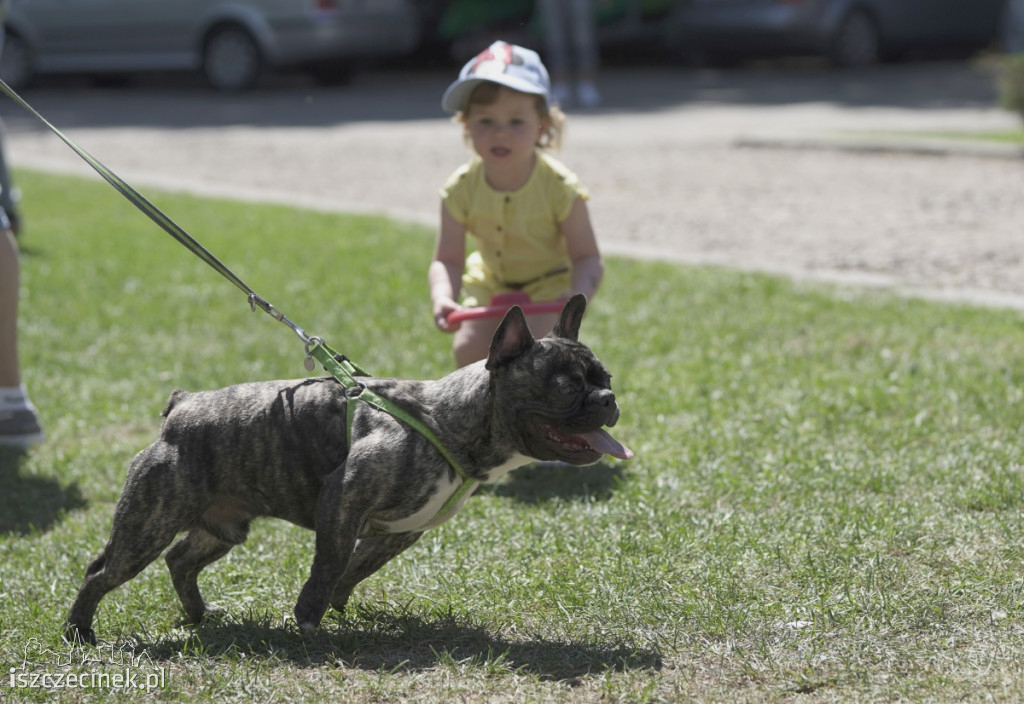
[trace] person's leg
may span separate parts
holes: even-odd
[[[5,125],[0,119],[0,206],[4,211],[10,224],[11,229],[16,236],[19,234],[19,218],[17,205],[18,195],[10,175],[5,156],[5,150],[3,146],[5,138]]]
[[[1024,52],[1024,0],[1008,0],[1004,13],[1003,24],[1003,41],[1005,51],[1009,53],[1019,53]]]
[[[453,344],[453,351],[457,366],[460,368],[477,361],[487,358],[491,341],[502,318],[488,318],[470,321],[464,321],[456,332]],[[532,334],[536,338],[542,338],[552,331],[559,318],[558,312],[549,314],[537,314],[527,316],[527,322]]]
[[[577,83],[577,97],[582,107],[595,107],[600,103],[601,97],[596,85],[599,62],[599,52],[597,40],[597,22],[592,0],[567,0],[571,6],[572,41]]]
[[[17,350],[17,317],[19,286],[19,275],[18,248],[10,228],[5,228],[0,233],[0,387],[13,387],[21,384]]]
[[[536,338],[540,338],[545,336],[550,333],[558,321],[559,317],[559,313],[547,313],[543,314],[536,314],[527,316],[527,322],[532,334]]]
[[[17,317],[18,313],[19,277],[18,249],[12,232],[8,226],[0,230],[0,445],[25,447],[42,441],[44,436],[34,407],[29,400],[21,381],[17,342]]]
[[[565,0],[538,0],[537,5],[541,13],[541,19],[544,27],[545,49],[544,62],[549,71],[552,84],[552,102],[566,106],[571,98],[571,84],[569,48],[567,39],[568,29],[564,9]]]
[[[483,319],[463,321],[458,329],[454,334],[453,351],[457,367],[461,368],[487,357],[491,341],[501,318],[485,318]]]

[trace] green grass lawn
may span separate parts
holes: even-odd
[[[947,305],[791,282],[768,276],[613,259],[581,334],[611,369],[623,416],[615,432],[638,456],[585,469],[525,468],[480,494],[453,520],[432,532],[356,590],[346,615],[329,614],[316,637],[301,638],[290,614],[312,558],[313,534],[273,520],[256,523],[248,542],[204,573],[204,592],[229,615],[196,627],[186,626],[162,559],[101,602],[95,623],[102,647],[73,650],[60,641],[59,628],[89,562],[105,542],[127,462],[155,436],[165,398],[175,388],[211,388],[249,380],[303,376],[303,347],[289,329],[247,306],[245,296],[144,218],[104,183],[20,171],[15,175],[24,194],[22,357],[27,384],[47,429],[48,442],[26,454],[0,453],[0,700],[53,701],[54,690],[17,686],[34,676],[134,674],[161,701],[767,702],[1018,701],[1024,696],[1024,324],[1021,313]],[[376,374],[436,377],[450,370],[450,340],[431,324],[425,274],[433,243],[428,229],[394,222],[154,193],[150,197],[287,316]],[[137,701],[141,691],[101,687],[60,691],[65,701]]]
[[[844,134],[865,137],[875,137],[900,138],[912,141],[917,140],[945,140],[965,142],[1006,144],[1011,145],[1024,145],[1024,128],[999,131],[995,130],[982,132],[970,132],[950,130],[940,131],[929,131],[925,130],[905,131],[852,130],[844,131]]]
[[[1013,129],[1015,130],[980,132],[973,133],[942,131],[934,132],[921,132],[915,133],[925,137],[933,137],[943,139],[978,140],[983,141],[1014,144],[1024,144],[1024,129]]]

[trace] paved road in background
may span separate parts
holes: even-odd
[[[591,212],[604,251],[611,253],[756,270],[896,289],[918,295],[1024,308],[1024,161],[1018,148],[923,136],[934,133],[1010,130],[1020,126],[1017,116],[998,109],[993,77],[982,68],[959,62],[937,62],[837,73],[814,64],[760,67],[724,72],[655,67],[610,68],[601,76],[605,105],[590,112],[571,111],[562,157],[592,190]],[[439,107],[440,96],[454,73],[377,70],[359,75],[350,87],[327,89],[288,76],[270,79],[256,91],[237,95],[216,94],[187,77],[103,90],[76,81],[39,87],[24,96],[51,121],[137,188],[155,187],[340,211],[375,212],[434,225],[439,207],[437,188],[468,155],[458,130]],[[13,165],[89,175],[89,167],[6,97],[0,104],[0,114],[8,124],[8,155]]]

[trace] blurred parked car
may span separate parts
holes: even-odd
[[[851,67],[866,66],[914,49],[979,49],[997,41],[1006,0],[682,0],[665,21],[669,46],[679,56],[706,62],[772,56],[815,55],[828,57],[835,65]]]
[[[543,50],[544,26],[534,0],[415,0],[425,20],[425,40],[432,51],[445,54],[457,64],[461,64],[498,38]],[[602,51],[617,50],[629,53],[651,50],[652,46],[660,48],[663,34],[662,25],[666,15],[680,0],[594,0],[593,5],[598,27],[597,39]]]
[[[15,89],[26,86],[36,75],[60,73],[107,75],[147,71],[200,70],[215,89],[238,90],[251,86],[264,69],[303,69],[324,82],[337,83],[347,80],[356,59],[398,57],[412,52],[419,42],[420,24],[413,0],[11,0],[7,15],[5,44],[0,62],[0,76]]]

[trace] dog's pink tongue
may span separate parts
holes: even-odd
[[[593,450],[616,457],[620,459],[628,460],[634,456],[631,450],[616,440],[607,432],[603,429],[600,429],[580,435]]]

